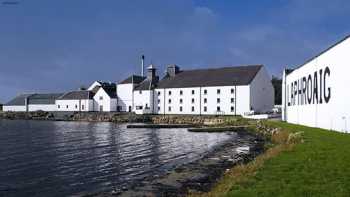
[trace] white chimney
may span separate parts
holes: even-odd
[[[144,63],[145,57],[143,54],[141,57],[141,62],[142,66],[141,71],[141,75],[143,78],[144,74]]]

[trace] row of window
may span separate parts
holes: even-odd
[[[221,93],[221,89],[217,89],[217,94],[220,94]],[[205,96],[207,93],[207,89],[203,89],[205,90],[203,92]],[[168,93],[169,96],[172,95],[172,91],[169,90]],[[195,94],[195,90],[192,90],[191,93],[193,96]],[[234,89],[232,87],[231,91],[231,94],[234,94]],[[183,91],[181,89],[179,93],[181,95],[183,95]],[[160,96],[161,92],[159,91],[157,92],[158,96]]]
[[[168,108],[168,112],[171,112],[172,111],[172,107],[170,105]],[[221,110],[220,106],[217,106],[217,110],[215,111],[220,112],[221,112]],[[180,113],[181,112],[183,111],[183,107],[181,105],[179,108]],[[192,113],[193,112],[195,111],[195,107],[193,105],[191,108]],[[207,106],[204,106],[203,109],[204,112],[207,112]],[[234,113],[234,108],[232,105],[230,109],[232,113],[233,111]],[[160,111],[160,107],[158,107],[158,111]]]
[[[191,100],[191,103],[195,103],[195,99],[193,97]],[[183,99],[179,99],[179,103],[182,104],[183,103]],[[221,102],[220,98],[217,98],[217,103],[220,103]],[[207,98],[205,98],[203,99],[204,103],[207,103]],[[168,99],[168,103],[171,104],[172,102],[172,100],[170,99]],[[231,98],[231,103],[234,103],[234,98]],[[158,99],[158,104],[160,104],[160,99]]]
[[[83,111],[85,108],[85,106],[84,105],[81,106],[82,108]],[[75,109],[78,109],[78,105],[75,105]],[[66,109],[70,108],[69,107],[69,105],[66,105]],[[57,106],[59,110],[61,107],[59,104],[58,106]]]

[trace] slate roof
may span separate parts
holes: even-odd
[[[117,98],[116,91],[116,85],[114,84],[115,85],[104,86],[100,88],[104,89],[104,91],[108,94],[110,98]]]
[[[183,88],[188,87],[221,86],[244,85],[249,85],[255,77],[258,72],[263,66],[261,65],[251,65],[247,66],[227,67],[217,68],[203,69],[189,70],[181,71],[174,76],[175,77],[166,76],[157,84],[157,88]]]
[[[120,84],[129,84],[133,83],[138,84],[142,82],[147,78],[145,77],[144,77],[137,75],[132,75],[130,76],[124,80],[119,83]]]
[[[149,90],[153,89],[157,86],[158,78],[157,79],[151,80],[147,79],[145,80],[133,89],[136,90]]]
[[[37,105],[44,105],[55,104],[55,100],[64,94],[61,93],[56,93],[52,94],[22,94],[16,97],[4,105],[7,106],[24,106],[25,104],[25,99],[28,98],[28,104]]]
[[[89,99],[93,99],[94,93],[92,91],[84,90],[80,90],[78,91],[74,91],[68,92],[63,95],[56,100],[80,100]]]

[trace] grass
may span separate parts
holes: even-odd
[[[265,154],[261,155],[251,162],[245,165],[236,166],[227,172],[211,192],[203,194],[193,194],[190,196],[350,196],[350,135],[321,129],[307,127],[280,122],[267,122],[269,126],[282,128],[283,131],[277,136],[272,136],[278,143],[267,150]],[[303,138],[303,143],[280,143],[293,136],[300,135],[302,132]],[[293,133],[292,135],[286,135],[286,133]],[[293,142],[295,139],[288,139]]]

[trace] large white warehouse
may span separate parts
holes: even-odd
[[[350,103],[349,105],[350,93],[349,89],[350,79],[348,73],[350,70],[349,64],[350,60],[349,54],[350,50],[350,35],[308,61],[304,64],[293,70],[286,69],[283,74],[282,99],[282,119],[288,122],[292,123],[338,131],[346,132],[350,132]]]

